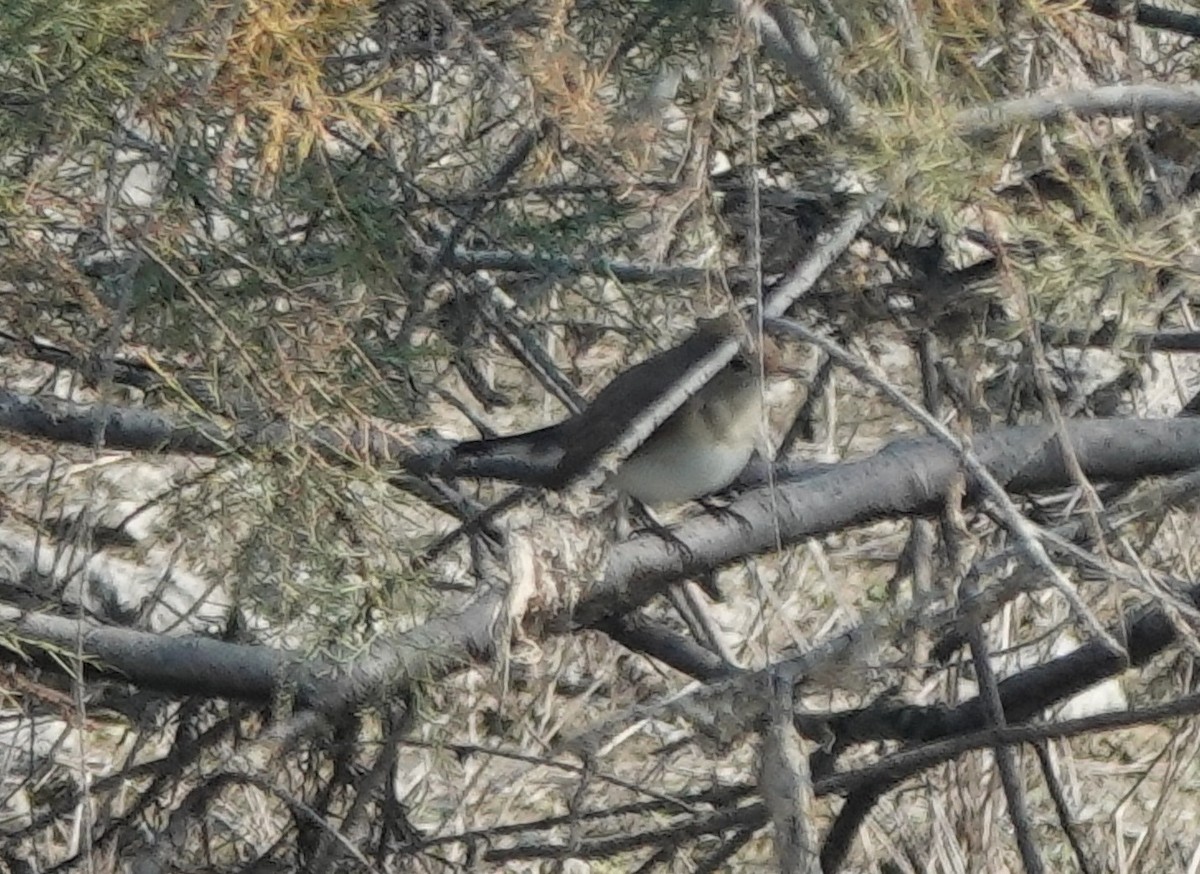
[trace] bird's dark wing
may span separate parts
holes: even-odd
[[[560,464],[560,474],[564,483],[583,473],[603,451],[619,441],[638,415],[656,403],[680,381],[700,361],[731,336],[732,321],[724,319],[704,323],[681,343],[650,358],[619,374],[595,398],[584,413],[562,423],[565,452]]]
[[[656,403],[700,361],[731,336],[735,322],[728,318],[704,323],[683,342],[648,359],[620,374],[605,387],[582,413],[553,426],[526,433],[460,443],[439,472],[447,476],[500,479],[555,489],[562,488],[590,467],[602,452],[620,440],[638,415]]]

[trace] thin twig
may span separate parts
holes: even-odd
[[[933,66],[923,41],[927,32],[910,0],[889,0],[888,4],[892,10],[892,14],[902,38],[906,59],[920,81],[926,83],[931,81]]]
[[[1042,773],[1050,793],[1061,826],[1071,846],[1082,874],[1093,874],[1095,869],[1090,860],[1077,826],[1072,815],[1060,780],[1053,766],[1047,741],[1042,740],[1031,744],[1037,756]]]
[[[1033,831],[1021,779],[1016,764],[1013,750],[1004,744],[992,748],[1023,864],[1027,874],[1040,874],[1045,869],[1033,836]],[[975,625],[969,634],[973,662],[981,699],[990,724],[999,728],[1005,727],[1007,722],[994,671],[991,666],[989,650],[981,626]],[[962,582],[963,593],[969,596],[976,591],[975,581],[968,575]]]

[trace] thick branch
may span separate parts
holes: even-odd
[[[781,477],[773,500],[764,487],[741,497],[723,517],[698,516],[672,530],[676,542],[647,534],[614,547],[605,576],[588,590],[571,616],[552,617],[549,627],[602,625],[608,618],[632,610],[675,581],[746,555],[775,549],[777,532],[786,544],[873,520],[934,510],[960,468],[952,451],[928,440],[902,441],[863,461],[832,466],[807,479],[789,484]],[[410,684],[439,678],[479,659],[490,659],[500,594],[483,594],[458,613],[437,617],[410,631],[378,639],[369,654],[346,669],[321,662],[302,662],[290,654],[196,638],[164,638],[148,633],[85,624],[85,651],[103,674],[174,694],[201,694],[264,701],[290,689],[300,704],[327,711],[376,700]],[[1200,466],[1200,420],[1172,421],[1083,421],[1071,423],[1069,436],[1084,471],[1092,480],[1127,480]],[[1016,489],[1061,487],[1073,481],[1049,427],[1004,429],[975,439],[975,450],[997,478]],[[7,607],[0,621],[23,640],[27,649],[74,650],[78,620],[24,613]],[[1131,658],[1166,647],[1176,635],[1166,616],[1156,611],[1137,621],[1127,638]],[[1118,669],[1108,662],[1083,670],[1097,658],[1084,646],[1066,677],[1055,676],[1056,693],[1072,694]],[[1014,721],[1027,717],[1020,704],[1005,697],[1005,710]],[[1053,702],[1035,695],[1023,696],[1035,710]],[[1045,678],[1031,679],[1050,666],[1021,674],[1044,689]]]
[[[436,436],[402,434],[368,423],[341,428],[323,425],[304,428],[285,422],[273,422],[264,426],[228,428],[201,418],[179,419],[156,411],[98,404],[89,406],[47,397],[35,398],[0,389],[0,428],[64,443],[92,446],[97,433],[103,434],[103,446],[110,449],[217,456],[263,452],[282,456],[302,446],[340,463],[352,461],[399,465],[417,473],[433,470],[452,444]]]
[[[786,468],[778,473],[773,496],[769,484],[742,495],[721,516],[698,516],[671,530],[673,542],[653,534],[638,535],[614,550],[603,578],[576,607],[574,621],[587,627],[607,616],[625,613],[649,601],[673,582],[750,555],[773,551],[779,542],[790,543],[890,517],[933,513],[962,470],[956,452],[931,439],[901,440],[867,459],[829,467],[789,484]],[[1200,466],[1200,420],[1096,420],[1071,422],[1066,435],[1087,477],[1093,481],[1123,481],[1173,473]],[[1075,482],[1049,425],[1001,429],[977,437],[972,445],[979,460],[1012,491],[1069,487]]]

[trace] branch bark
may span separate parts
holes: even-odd
[[[73,649],[82,621],[84,648],[94,673],[179,695],[198,694],[269,702],[278,694],[293,694],[298,705],[329,712],[379,699],[413,683],[435,679],[493,655],[494,626],[503,595],[489,589],[457,612],[436,617],[410,631],[378,639],[366,655],[347,668],[301,659],[293,654],[195,637],[168,638],[145,632],[93,625],[85,620],[23,612],[7,606],[0,610],[0,629],[20,640],[25,653],[41,652],[43,662],[52,665],[55,650]],[[775,550],[778,535],[785,544],[883,518],[933,512],[960,469],[956,454],[932,440],[904,440],[860,461],[832,466],[796,483],[779,476],[773,499],[768,485],[741,496],[722,517],[698,516],[676,527],[669,538],[646,534],[614,546],[604,576],[586,589],[573,611],[533,618],[549,628],[596,627],[645,603],[677,580],[748,555]],[[1131,480],[1200,466],[1200,420],[1072,421],[1068,436],[1086,474],[1093,480]],[[977,438],[973,447],[995,477],[1012,489],[1057,488],[1073,482],[1050,427],[1003,429]],[[1176,638],[1174,629],[1161,611],[1142,618],[1125,639],[1135,665],[1148,649],[1158,652]],[[1070,695],[1118,670],[1120,659],[1103,659],[1084,646],[1075,657],[1084,660],[1053,681]],[[1005,710],[1015,722],[1024,716],[1006,701]],[[1062,659],[1021,676],[1037,677],[1036,670],[1051,670]]]

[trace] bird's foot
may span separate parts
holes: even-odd
[[[671,527],[664,524],[658,520],[650,510],[642,506],[638,515],[645,524],[639,531],[652,533],[672,543],[683,555],[685,564],[691,564],[694,560],[694,555],[688,545],[674,533]],[[717,571],[710,569],[696,573],[693,579],[705,594],[715,602],[724,602],[724,597],[717,583]]]
[[[735,510],[731,509],[731,501],[720,501],[711,496],[707,496],[696,499],[707,514],[718,519],[729,517],[745,528],[750,528],[751,522]]]

